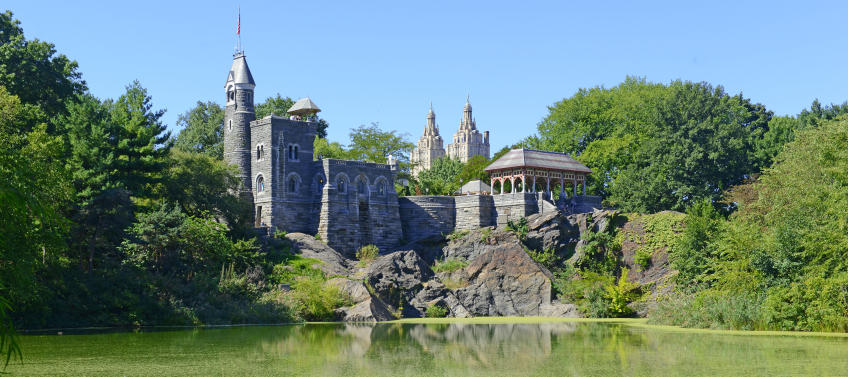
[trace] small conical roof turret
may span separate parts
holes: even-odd
[[[245,55],[241,52],[234,54],[233,63],[227,79],[227,83],[244,84],[255,86],[255,82],[248,66]]]

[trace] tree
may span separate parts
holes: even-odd
[[[628,77],[622,84],[610,89],[600,87],[584,89],[550,107],[550,113],[539,125],[539,137],[527,139],[535,148],[570,153],[593,170],[588,186],[590,192],[604,196],[609,203],[626,210],[637,211],[683,210],[705,197],[716,203],[724,191],[759,170],[762,165],[753,147],[767,132],[772,113],[759,104],[754,104],[740,95],[730,96],[721,88],[705,83],[674,81],[667,85],[650,83],[644,80]]]
[[[274,97],[269,97],[263,102],[255,106],[256,119],[260,119],[272,114],[282,117],[287,117],[290,115],[286,112],[294,105],[295,101],[288,97],[281,97],[279,93]],[[319,118],[317,122],[317,136],[320,138],[326,138],[329,125],[326,120]]]
[[[351,143],[349,147],[350,156],[355,160],[379,163],[385,163],[389,155],[392,155],[395,159],[401,163],[408,164],[409,160],[409,154],[415,145],[406,140],[406,135],[400,134],[395,130],[389,131],[382,131],[379,127],[379,123],[372,123],[371,126],[362,125],[357,128],[352,130],[350,134]]]
[[[65,101],[73,99],[74,95],[86,91],[86,85],[77,69],[79,65],[62,54],[57,55],[53,44],[37,40],[26,40],[19,20],[14,19],[11,10],[0,14],[0,86],[5,86],[9,93],[18,97],[22,103],[37,105],[48,115],[62,114],[65,110]]]
[[[326,138],[315,137],[313,148],[314,160],[327,158],[332,159],[353,159],[350,152],[343,147],[339,142],[329,142]]]
[[[126,93],[119,98],[113,105],[110,112],[111,120],[117,124],[120,128],[116,151],[117,159],[115,174],[116,179],[137,198],[150,198],[156,184],[160,183],[162,179],[162,171],[167,167],[169,151],[171,147],[170,134],[160,120],[165,110],[152,110],[152,99],[137,80],[126,87]]]
[[[422,193],[430,195],[453,195],[461,186],[458,177],[462,173],[464,166],[462,162],[445,157],[441,157],[433,162],[431,168],[420,172],[417,177]]]
[[[219,105],[212,101],[204,102],[198,101],[196,105],[191,109],[180,115],[177,121],[177,126],[182,128],[174,142],[174,147],[186,152],[198,152],[203,153],[220,160],[223,159],[223,126],[225,114],[225,110]]]
[[[480,154],[470,158],[463,166],[462,170],[458,176],[457,180],[460,185],[464,184],[473,180],[480,180],[488,184],[490,180],[489,174],[483,170],[492,162]]]
[[[109,101],[102,102],[89,94],[79,95],[77,99],[69,104],[67,114],[60,117],[59,122],[68,141],[68,149],[66,165],[73,175],[73,180],[75,188],[76,202],[80,205],[84,205],[89,202],[101,192],[106,189],[122,187],[115,177],[116,173],[118,156],[117,146],[120,135],[120,128],[112,121],[110,111],[113,104]]]

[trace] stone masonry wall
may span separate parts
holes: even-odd
[[[535,193],[511,193],[500,195],[492,195],[496,216],[497,214],[496,223],[498,227],[506,225],[508,220],[516,220],[539,212],[538,199]]]
[[[403,233],[403,238],[407,241],[411,241],[431,236],[451,233],[455,226],[456,210],[454,197],[446,196],[407,196],[398,199],[400,216]]]
[[[455,229],[465,229],[470,230],[488,226],[496,225],[495,217],[496,217],[493,197],[490,195],[468,195],[455,197]]]

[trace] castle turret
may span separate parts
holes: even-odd
[[[431,103],[429,111],[427,115],[427,125],[425,128],[423,136],[419,139],[417,146],[411,154],[410,159],[413,164],[412,174],[417,176],[419,172],[430,168],[435,160],[445,155],[445,150],[443,146],[443,140],[439,133],[438,127],[435,120],[435,115]]]
[[[224,123],[224,162],[238,166],[239,175],[243,183],[242,191],[252,193],[251,162],[251,143],[250,122],[255,120],[254,103],[254,93],[255,83],[242,51],[234,55],[232,66],[229,72],[225,86],[226,96],[226,109]]]
[[[472,156],[481,155],[488,159],[490,150],[488,132],[482,134],[477,130],[476,121],[473,117],[472,108],[469,97],[467,97],[463,112],[458,132],[453,136],[452,143],[447,145],[446,151],[448,156],[452,159],[458,160],[462,162],[467,162]]]

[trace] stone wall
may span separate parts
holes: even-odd
[[[455,197],[455,229],[465,229],[470,230],[497,224],[495,220],[496,216],[493,197],[489,195],[467,195],[465,196],[459,196]]]
[[[510,220],[516,220],[534,214],[539,213],[539,207],[538,198],[536,193],[512,193],[500,195],[492,195],[495,209],[497,226],[504,226]]]
[[[410,241],[427,237],[450,233],[454,230],[456,215],[455,201],[454,197],[446,196],[407,196],[398,199],[400,216],[404,239]]]

